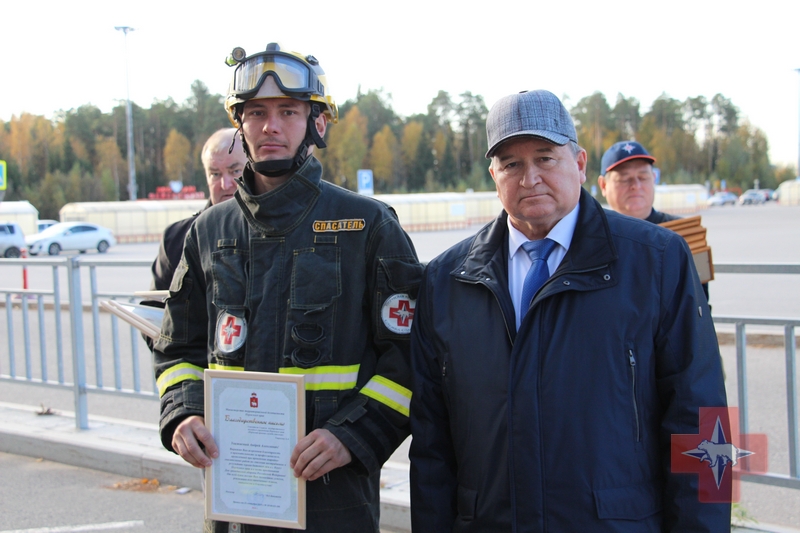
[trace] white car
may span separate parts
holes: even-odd
[[[110,246],[116,245],[116,241],[110,230],[92,223],[84,222],[65,222],[54,224],[41,232],[27,237],[28,253],[33,256],[45,252],[51,255],[57,255],[63,250],[76,250],[82,253],[90,249],[95,249],[100,253],[105,253]]]
[[[53,225],[58,223],[60,221],[49,219],[44,219],[42,220],[38,220],[37,223],[37,231],[40,232]]]
[[[707,200],[707,204],[709,207],[714,206],[723,206],[727,204],[735,205],[738,199],[736,195],[730,192],[716,192]]]
[[[0,257],[11,258],[19,258],[22,252],[26,247],[25,237],[19,225],[15,222],[0,222]]]

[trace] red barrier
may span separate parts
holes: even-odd
[[[23,283],[23,289],[28,289],[28,279],[27,266],[23,265],[22,269]],[[21,258],[25,259],[26,257],[27,259],[27,250],[22,249],[21,254]]]

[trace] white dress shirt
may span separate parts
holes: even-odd
[[[514,306],[516,318],[516,328],[519,329],[523,313],[520,308],[520,302],[524,281],[532,262],[521,245],[530,240],[521,232],[512,226],[510,217],[508,223],[509,254],[508,261],[508,268],[509,290]],[[548,269],[550,276],[555,271],[568,251],[576,227],[579,210],[579,203],[574,209],[557,223],[546,236],[557,243],[547,260]]]

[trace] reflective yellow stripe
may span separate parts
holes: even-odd
[[[219,370],[240,371],[244,371],[244,367],[234,366],[229,366],[218,364],[212,363],[210,364],[209,365],[209,369],[214,370]]]
[[[292,367],[279,368],[279,373],[298,375],[305,375],[305,389],[309,391],[332,390],[349,390],[356,387],[358,374],[360,364],[345,366],[322,366],[305,369],[306,368]]]
[[[189,363],[180,363],[168,369],[157,378],[157,385],[159,392],[162,397],[168,388],[180,382],[188,380],[203,380],[203,368]]]
[[[412,392],[408,389],[380,375],[375,375],[370,380],[360,392],[365,395],[374,399],[379,402],[384,404],[404,415],[409,417],[409,409]]]

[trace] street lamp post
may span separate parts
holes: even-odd
[[[135,158],[133,140],[132,108],[130,99],[129,86],[128,60],[127,45],[127,35],[130,31],[134,31],[134,28],[126,26],[118,26],[114,29],[124,32],[125,48],[126,88],[126,97],[127,103],[126,107],[127,129],[127,152],[129,175],[129,181],[128,188],[130,200],[137,200],[137,190],[135,168]]]

